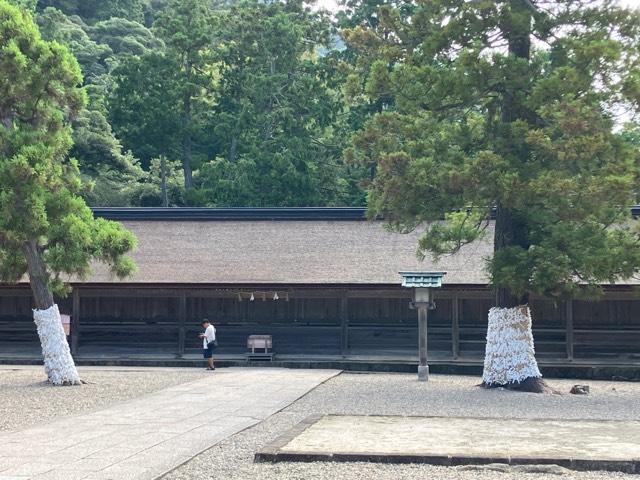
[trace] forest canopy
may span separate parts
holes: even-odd
[[[210,0],[9,0],[32,14],[44,39],[64,44],[79,61],[88,102],[73,122],[73,146],[70,155],[77,160],[85,186],[83,196],[91,206],[286,206],[365,205],[364,180],[372,173],[359,166],[345,164],[343,153],[353,133],[353,112],[344,100],[343,44],[334,18],[327,12],[297,0],[267,3],[256,0],[229,2]]]
[[[427,95],[446,101],[452,87],[472,96],[479,85],[446,83],[444,74],[419,77],[420,61],[447,62],[439,46],[424,42],[445,42],[458,34],[461,55],[486,42],[492,28],[488,17],[466,31],[453,31],[465,22],[452,22],[444,28],[422,25],[432,30],[411,30],[413,19],[426,18],[439,2],[360,0],[342,0],[337,10],[331,13],[310,2],[291,0],[273,2],[209,0],[9,0],[32,13],[43,38],[66,45],[79,62],[88,102],[74,120],[71,156],[77,160],[85,186],[83,196],[91,206],[362,206],[375,204],[375,182],[380,173],[382,151],[392,144],[374,146],[377,150],[363,153],[357,149],[371,140],[374,122],[404,112],[419,118],[420,99]],[[639,136],[630,116],[613,117],[609,121],[637,149]],[[610,8],[616,1],[572,0],[562,3],[569,8]],[[465,77],[472,82],[483,77],[483,60]],[[474,2],[466,12],[490,10],[495,2]],[[600,50],[584,54],[606,56],[606,43],[594,41]],[[627,93],[639,88],[633,75],[625,86]],[[448,210],[436,202],[431,205],[441,218]],[[467,2],[449,2],[452,13]],[[397,139],[381,126],[387,142]],[[463,122],[482,112],[470,109]],[[538,62],[554,62],[542,52]],[[415,124],[428,132],[433,126]],[[462,104],[473,105],[467,97]]]

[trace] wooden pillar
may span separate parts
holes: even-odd
[[[304,321],[306,317],[306,303],[307,303],[306,299],[302,298],[300,298],[297,303],[298,311],[298,315],[297,317],[299,321]]]
[[[242,302],[242,306],[241,311],[242,309],[241,315],[242,313],[242,319],[241,319],[243,323],[247,323],[249,318],[249,307],[250,301],[248,298],[247,300]]]
[[[72,355],[77,355],[79,342],[80,328],[80,289],[74,286],[72,294],[72,305],[71,328],[71,342],[70,349]]]
[[[340,301],[340,311],[341,333],[341,355],[347,355],[349,348],[349,327],[348,304],[348,298],[345,290],[342,294]]]
[[[566,310],[565,314],[566,318],[566,355],[568,360],[572,361],[574,357],[574,336],[573,313],[573,300],[570,299],[566,301]]]
[[[418,312],[419,357],[418,376],[419,381],[427,381],[429,376],[429,371],[427,363],[427,331],[428,309],[428,304],[424,303],[417,304]]]
[[[452,326],[451,330],[452,342],[452,353],[453,359],[457,359],[459,356],[459,344],[460,336],[459,323],[460,301],[459,297],[456,294],[452,300]]]
[[[297,323],[298,319],[297,297],[296,299],[292,294],[290,296],[288,308],[288,314],[293,324]]]
[[[178,356],[183,357],[185,350],[186,323],[187,310],[186,299],[186,293],[183,292],[179,298],[178,319]]]
[[[292,289],[288,289],[287,294],[286,300],[287,306],[287,317],[291,322],[295,323],[297,319],[296,302]]]

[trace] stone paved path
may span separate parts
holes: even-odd
[[[213,371],[210,377],[176,386],[95,412],[66,418],[40,426],[14,432],[0,433],[0,480],[28,479],[39,480],[102,480],[155,479],[231,435],[256,424],[290,404],[318,385],[339,373],[334,370],[293,370],[270,368],[247,369],[235,368]]]
[[[467,418],[441,417],[328,415],[309,418],[257,454],[257,460],[278,461],[310,461],[310,456],[317,460],[341,460],[342,456],[365,461],[422,462],[442,465],[474,463],[552,463],[583,470],[616,470],[640,474],[640,421],[557,420],[541,419]]]

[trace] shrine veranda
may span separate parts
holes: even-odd
[[[119,220],[138,237],[139,247],[133,254],[139,270],[123,282],[110,275],[103,265],[96,265],[91,277],[83,281],[72,280],[73,294],[58,301],[61,313],[71,316],[70,346],[76,358],[131,358],[136,355],[196,359],[202,345],[197,337],[201,318],[214,320],[220,336],[218,355],[234,358],[245,353],[248,335],[273,335],[274,359],[363,360],[413,363],[418,342],[417,311],[410,308],[411,292],[401,287],[399,271],[431,270],[446,271],[443,287],[435,292],[436,309],[428,313],[428,350],[430,360],[445,365],[480,365],[484,351],[488,310],[494,303],[484,270],[484,259],[492,253],[492,228],[484,238],[437,262],[419,260],[415,254],[419,231],[408,234],[389,233],[382,221],[366,221],[364,210],[352,208],[226,209],[96,209],[96,215]],[[640,293],[634,280],[604,287],[604,295],[596,300],[555,301],[534,297],[531,302],[536,355],[542,365],[609,365],[635,368],[640,362]],[[39,356],[39,345],[31,312],[31,292],[26,282],[16,285],[0,285],[0,356]]]

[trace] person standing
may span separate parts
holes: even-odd
[[[205,329],[204,333],[199,334],[199,336],[203,341],[203,355],[207,362],[207,370],[215,370],[215,366],[214,362],[213,353],[217,345],[216,334],[216,330],[214,326],[210,323],[208,319],[202,319],[201,326]]]

